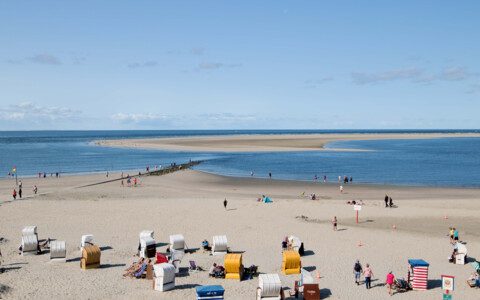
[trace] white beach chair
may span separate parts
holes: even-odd
[[[66,242],[64,241],[51,241],[50,244],[50,262],[61,262],[65,263],[66,261]]]
[[[225,236],[213,236],[212,253],[212,255],[216,255],[225,254],[228,252],[227,237]]]
[[[259,274],[259,285],[257,289],[257,299],[280,300],[282,299],[283,290],[282,289],[280,278],[278,274]]]
[[[141,245],[140,252],[140,257],[147,258],[155,257],[156,251],[156,243],[154,239],[150,237],[144,237],[140,239],[140,247]]]
[[[178,234],[174,235],[170,235],[170,251],[175,250],[180,250],[184,251],[185,247],[185,240],[183,235],[181,234]]]
[[[455,257],[455,263],[458,264],[464,265],[466,260],[467,252],[467,248],[466,246],[462,244],[457,242],[457,253]]]
[[[311,273],[311,272],[308,271],[302,268],[301,270],[302,284],[312,284],[314,283],[314,279]]]
[[[164,292],[175,288],[175,268],[173,265],[166,263],[162,263],[160,264],[156,264],[152,267],[154,267],[154,278],[153,289],[155,290]]]
[[[154,231],[146,230],[144,230],[140,232],[139,237],[141,240],[144,237],[149,237],[153,239],[154,239]]]
[[[36,255],[38,252],[38,240],[37,227],[35,226],[28,226],[23,228],[22,233],[22,255]]]
[[[83,235],[81,239],[81,243],[80,252],[83,253],[83,247],[88,246],[90,246],[94,244],[94,236],[92,235]]]

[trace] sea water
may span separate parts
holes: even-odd
[[[251,153],[188,152],[136,149],[97,146],[94,142],[102,139],[150,138],[251,134],[320,134],[343,133],[449,133],[480,132],[475,130],[284,130],[172,130],[168,131],[22,131],[0,132],[0,177],[4,177],[16,167],[18,176],[36,176],[40,173],[54,174],[59,170],[62,175],[122,171],[128,172],[143,171],[148,165],[152,170],[155,165],[167,166],[174,162],[178,164],[194,160],[204,160],[194,169],[216,174],[240,177],[250,177],[250,172],[254,171],[254,177],[268,178],[271,171],[273,179],[285,179],[313,181],[315,174],[320,182],[325,174],[328,182],[338,182],[338,176],[352,177],[354,183],[465,187],[480,187],[480,138],[448,138],[356,141],[339,141],[326,144],[327,148],[344,148],[370,150],[374,151],[347,151],[267,152]]]

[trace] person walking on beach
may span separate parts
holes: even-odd
[[[13,199],[16,200],[17,192],[14,188],[13,193]]]
[[[453,228],[454,232],[454,243],[458,242],[459,238],[458,234],[459,234],[457,229],[455,228]]]
[[[340,188],[340,193],[343,193],[343,185],[341,185]]]
[[[333,230],[336,231],[337,229],[337,218],[335,215],[332,221],[333,226]]]
[[[350,177],[350,183],[354,182],[353,181],[353,179],[354,178]]]
[[[326,181],[326,175],[323,176],[324,180],[324,184]]]
[[[394,280],[395,277],[394,276],[392,273],[392,271],[390,271],[388,275],[387,273],[386,280],[385,284],[386,282],[388,289],[388,291],[389,295],[392,296],[392,287]]]
[[[20,200],[22,197],[22,189],[20,185],[18,193]]]
[[[387,194],[385,194],[384,203],[385,201],[385,206],[387,209],[388,205],[388,202],[389,198]]]
[[[138,185],[137,184],[137,179],[135,176],[134,181],[134,186]]]
[[[362,267],[358,259],[357,259],[356,263],[355,263],[353,268],[353,272],[355,276],[355,282],[358,286],[360,283],[360,278],[362,270]]]
[[[251,177],[253,177],[254,173],[252,169],[251,172]]]
[[[269,173],[269,177],[271,180],[272,176],[272,173],[270,171]]]
[[[314,179],[316,182],[317,180],[317,174],[315,174]]]
[[[454,239],[454,231],[452,227],[449,227],[449,233],[450,243],[453,244],[454,242],[453,243]]]
[[[365,278],[365,280],[366,288],[369,289],[371,288],[371,278],[373,277],[373,273],[370,268],[368,263],[367,263],[363,273]]]
[[[226,210],[227,210],[227,206],[228,202],[226,198],[225,198],[223,202],[224,208]]]
[[[35,196],[37,193],[38,189],[36,185],[35,185],[33,189]]]
[[[389,207],[392,208],[393,206],[393,201],[391,197],[389,197]]]

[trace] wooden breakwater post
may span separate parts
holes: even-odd
[[[187,169],[191,167],[199,164],[203,162],[204,161],[190,161],[192,162],[182,164],[169,166],[165,168],[157,170],[154,170],[147,173],[141,174],[144,175],[155,176],[159,176],[171,173],[178,171]]]

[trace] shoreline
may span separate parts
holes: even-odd
[[[105,140],[95,141],[95,144],[101,146],[148,149],[179,151],[208,152],[288,152],[311,151],[371,151],[373,150],[357,149],[324,148],[328,143],[339,141],[370,140],[424,139],[439,138],[451,138],[480,137],[480,134],[474,133],[400,133],[396,134],[370,133],[366,133],[348,134],[299,134],[259,135],[243,135],[213,136],[170,138],[132,139]]]

